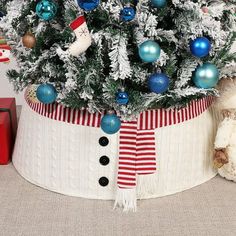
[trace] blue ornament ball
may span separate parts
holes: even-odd
[[[98,0],[77,0],[77,2],[80,8],[86,11],[91,11],[98,7],[100,3],[100,1]]]
[[[133,20],[135,17],[135,13],[136,15],[134,8],[130,6],[125,6],[120,12],[120,14],[121,20],[126,22],[129,21]]]
[[[219,80],[219,71],[215,65],[210,63],[205,63],[202,65],[198,66],[194,73],[193,77],[193,81],[195,85],[199,88],[204,88],[206,89],[215,87]]]
[[[151,5],[156,8],[164,8],[167,4],[167,0],[151,0]]]
[[[163,93],[167,91],[169,87],[169,82],[170,82],[169,78],[166,74],[162,73],[155,73],[151,75],[148,80],[148,87],[150,91],[158,94]]]
[[[139,46],[139,55],[141,59],[145,62],[154,62],[158,60],[160,56],[161,50],[159,44],[154,41],[150,40],[148,40],[144,42]]]
[[[36,12],[39,18],[44,19],[42,20],[48,21],[52,20],[55,16],[57,12],[57,7],[56,3],[52,0],[41,0],[36,6]]]
[[[120,129],[121,125],[121,122],[119,118],[116,114],[107,114],[105,115],[104,115],[101,121],[101,128],[105,133],[109,134],[113,134],[117,133]]]
[[[129,98],[128,93],[123,91],[119,91],[116,96],[116,102],[120,105],[124,105],[128,104],[129,100]]]
[[[57,92],[53,85],[49,84],[43,84],[41,85],[37,88],[36,94],[37,98],[40,102],[41,102],[45,104],[50,104],[54,102],[55,102],[55,101],[57,97]]]
[[[204,57],[208,55],[211,49],[211,42],[205,37],[199,37],[194,40],[190,42],[190,50],[193,55],[199,58],[200,58]]]

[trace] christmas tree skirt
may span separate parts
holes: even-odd
[[[65,109],[64,113],[61,107],[54,105],[43,106],[42,104],[32,104],[26,103],[23,108],[19,124],[18,133],[13,156],[13,163],[18,172],[27,180],[46,189],[67,195],[95,199],[115,199],[117,187],[117,181],[120,134],[108,135],[95,125],[100,115],[96,114],[92,116],[85,112],[79,117],[79,113],[74,110]],[[137,175],[137,185],[136,190],[137,198],[144,199],[164,196],[186,190],[207,181],[216,175],[212,164],[213,148],[216,126],[213,109],[202,100],[197,103],[193,103],[188,109],[178,112],[174,111],[171,113],[166,110],[155,111],[159,121],[157,122],[166,124],[154,129],[157,167],[155,173],[146,175]]]

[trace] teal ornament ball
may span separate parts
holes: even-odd
[[[157,61],[159,59],[161,51],[159,44],[154,41],[150,40],[148,40],[144,42],[139,46],[139,55],[142,60],[149,63]]]
[[[55,16],[57,12],[57,7],[56,3],[52,0],[41,0],[36,6],[36,13],[38,16],[40,18],[46,21],[48,21],[52,20]]]
[[[215,87],[219,80],[219,71],[215,65],[210,63],[205,63],[202,65],[198,66],[194,73],[193,77],[193,81],[196,86],[196,87],[201,88],[207,89]]]
[[[53,85],[49,84],[44,84],[40,85],[37,89],[36,94],[37,98],[41,103],[45,104],[49,104],[54,103],[57,97],[57,92]]]
[[[151,5],[156,8],[164,8],[167,4],[167,0],[151,0]]]
[[[119,118],[116,114],[108,114],[104,115],[101,121],[101,129],[107,134],[113,134],[117,133],[120,129],[121,125],[121,122]]]

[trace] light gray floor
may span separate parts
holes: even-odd
[[[45,190],[31,184],[25,180],[17,173],[12,164],[5,166],[0,166],[0,236],[45,236],[75,236],[151,236],[236,236],[236,184],[217,177],[206,183],[185,192],[162,198],[140,201],[138,204],[138,213],[133,213],[125,214],[118,210],[112,211],[113,201],[105,201],[89,200],[65,196]]]
[[[142,201],[138,202],[138,213],[123,214],[120,210],[112,211],[113,201],[99,201],[76,198],[60,195],[40,188],[31,184],[25,180],[17,173],[12,164],[6,166],[0,166],[0,236],[111,236],[236,236],[236,184],[217,177],[206,183],[185,192],[162,198]],[[20,114],[20,107],[18,107],[18,114]]]

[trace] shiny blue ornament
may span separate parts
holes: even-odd
[[[166,92],[168,90],[169,86],[169,78],[166,74],[162,73],[155,73],[151,75],[148,80],[148,87],[151,92],[157,93],[157,94]]]
[[[151,5],[156,8],[164,8],[167,4],[167,0],[151,0]]]
[[[54,102],[55,102],[55,101],[57,97],[57,92],[53,85],[49,84],[44,84],[40,85],[37,89],[36,94],[38,100],[44,104],[50,104]]]
[[[206,89],[215,87],[219,80],[219,71],[215,65],[210,63],[205,63],[202,65],[198,66],[194,73],[193,77],[193,81],[195,85],[199,88],[204,88]]]
[[[120,14],[121,20],[126,22],[131,21],[135,18],[135,13],[136,15],[134,8],[130,6],[125,6],[120,12]]]
[[[101,121],[101,128],[105,133],[109,134],[113,134],[117,133],[120,129],[121,125],[121,122],[119,118],[116,114],[107,114],[105,115],[104,115]]]
[[[145,62],[154,62],[158,60],[160,56],[161,50],[159,44],[154,41],[150,40],[148,40],[144,42],[139,46],[139,55],[141,59]]]
[[[208,55],[211,49],[211,42],[205,37],[199,37],[195,39],[196,40],[191,41],[190,46],[190,50],[193,55],[199,58],[200,58],[204,57]]]
[[[36,12],[39,18],[44,19],[42,20],[48,21],[52,20],[55,16],[57,12],[57,7],[56,3],[52,0],[41,0],[36,6]]]
[[[98,7],[100,3],[100,1],[98,0],[77,0],[77,2],[81,9],[82,9],[86,11],[91,11]]]
[[[116,96],[116,102],[120,105],[125,105],[129,102],[129,98],[128,93],[123,91],[119,91]]]

